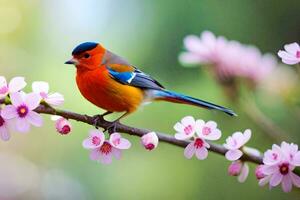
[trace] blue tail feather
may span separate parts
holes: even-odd
[[[185,104],[192,105],[205,108],[208,109],[212,109],[221,111],[231,116],[237,116],[237,114],[233,111],[224,107],[202,100],[191,97],[181,94],[172,91],[164,90],[152,90],[152,98],[156,100],[162,100],[172,102]]]

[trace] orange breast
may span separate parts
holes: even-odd
[[[103,67],[95,70],[89,71],[81,71],[77,70],[76,80],[78,88],[83,96],[92,103],[97,106],[108,111],[117,112],[132,112],[136,110],[143,101],[144,97],[144,93],[141,89],[134,87],[122,84],[112,79],[109,75],[107,70]]]

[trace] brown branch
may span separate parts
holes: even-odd
[[[67,119],[71,119],[92,125],[94,125],[95,117],[80,114],[68,111],[53,108],[46,105],[41,105],[35,109],[36,112],[44,114],[57,115],[61,116]],[[125,124],[118,123],[116,127],[116,131],[133,135],[140,137],[151,131],[149,130],[136,128],[124,125]],[[183,141],[177,140],[172,136],[167,134],[156,132],[160,142],[164,142],[166,143],[185,148],[189,143],[189,141]],[[258,164],[262,164],[262,158],[263,157],[244,153],[241,160]],[[216,153],[224,156],[227,151],[227,149],[221,145],[212,143],[209,142],[210,146],[209,150]],[[112,126],[112,122],[107,121],[103,119],[99,119],[97,125],[97,126],[106,129]],[[3,100],[0,100],[0,104],[8,104],[10,103]],[[300,175],[300,171],[296,171],[297,174]]]
[[[53,108],[42,104],[34,110],[38,113],[54,115],[58,115],[63,117],[67,119],[70,119],[86,123],[91,125],[95,125],[95,117],[80,114],[68,111]],[[136,128],[124,125],[125,124],[118,123],[116,127],[116,131],[133,135],[140,137],[149,132],[152,132],[149,130]],[[177,146],[182,147],[186,147],[189,143],[189,141],[183,141],[177,140],[172,136],[167,134],[156,132],[159,139],[159,141],[171,144]],[[210,151],[223,155],[226,153],[227,149],[221,145],[210,143]],[[258,164],[262,164],[262,158],[252,155],[246,155],[245,153],[241,160],[252,162]],[[112,126],[112,122],[107,121],[103,119],[99,119],[96,126],[106,129]],[[11,104],[8,101],[0,100],[0,104]]]

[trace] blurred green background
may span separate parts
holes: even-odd
[[[199,68],[183,68],[178,61],[178,55],[183,49],[183,38],[189,34],[200,34],[204,29],[247,44],[254,44],[264,52],[276,53],[286,43],[299,41],[300,33],[300,1],[296,0],[227,0],[223,1],[213,0],[166,0],[162,1],[116,0],[0,0],[0,74],[10,79],[15,76],[25,76],[28,83],[27,91],[31,90],[30,86],[33,81],[41,80],[49,82],[51,91],[56,91],[65,95],[64,109],[92,115],[104,112],[85,100],[80,94],[75,83],[75,68],[63,64],[71,55],[72,49],[78,44],[85,41],[99,41],[107,48],[124,57],[144,71],[150,74],[170,89],[236,109],[239,118],[231,118],[221,113],[212,112],[187,106],[164,103],[154,103],[141,109],[122,122],[129,125],[174,134],[173,125],[183,117],[189,115],[206,120],[216,120],[223,133],[223,137],[218,143],[222,144],[227,136],[236,131],[251,128],[254,136],[248,144],[263,151],[270,147],[273,142],[239,109],[226,100],[221,88],[209,75]],[[238,183],[235,177],[227,177],[227,167],[230,163],[223,157],[210,152],[207,160],[201,161],[196,159],[188,160],[183,157],[183,149],[166,144],[160,143],[158,149],[152,152],[147,152],[140,146],[139,138],[124,135],[133,142],[133,147],[124,153],[121,161],[113,161],[112,165],[105,166],[89,160],[88,151],[82,148],[81,143],[91,127],[81,123],[73,122],[73,130],[69,136],[62,136],[57,133],[49,116],[44,116],[45,124],[42,128],[35,128],[27,135],[13,133],[11,140],[0,144],[1,199],[221,199],[299,199],[299,189],[285,195],[279,187],[269,191],[267,187],[259,188],[253,172],[255,166],[251,164],[251,170],[248,180],[242,184]],[[292,137],[294,142],[300,142],[298,119],[290,115],[290,111],[284,107],[279,99],[258,94],[258,98],[261,106],[270,117],[280,124]],[[107,119],[114,120],[119,115],[113,115]]]

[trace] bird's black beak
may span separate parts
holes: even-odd
[[[65,62],[65,64],[71,64],[75,65],[79,63],[78,62],[76,59],[73,58]]]

